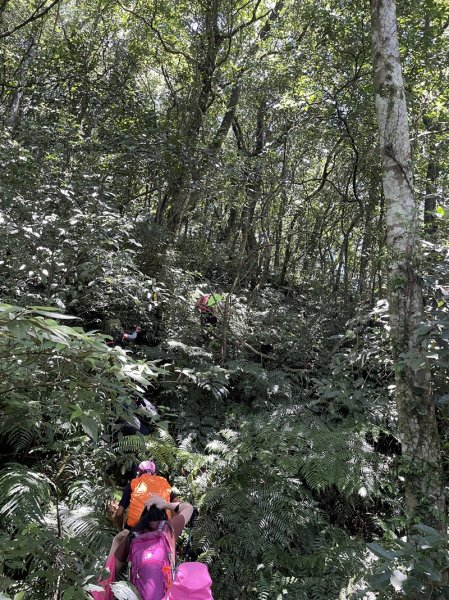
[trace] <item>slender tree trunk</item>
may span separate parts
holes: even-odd
[[[275,230],[275,240],[274,263],[273,269],[275,274],[279,273],[280,264],[281,242],[283,230],[283,221],[287,204],[286,178],[287,172],[287,143],[288,139],[286,135],[284,140],[281,179],[282,185],[281,196],[277,213],[277,220]]]
[[[40,35],[39,32],[41,31],[39,22],[35,22],[32,27],[32,31],[29,37],[26,41],[26,50],[21,60],[15,76],[18,82],[17,87],[13,90],[9,113],[6,125],[11,130],[15,129],[24,101],[24,88],[23,90],[27,69],[33,60],[39,40]]]
[[[372,281],[373,265],[376,264],[377,256],[374,240],[377,223],[375,221],[376,206],[378,201],[378,182],[377,170],[373,169],[370,181],[368,202],[365,208],[364,221],[364,228],[360,254],[359,272],[358,289],[358,293],[362,301],[368,300],[368,295],[373,284]]]
[[[433,238],[437,230],[435,213],[437,205],[437,193],[436,184],[439,174],[438,149],[435,137],[439,132],[440,126],[438,119],[426,116],[423,119],[423,123],[427,130],[432,135],[429,139],[428,161],[426,177],[425,195],[424,202],[424,222],[426,234],[431,238]],[[431,11],[430,5],[424,5],[425,15],[423,37],[424,48],[427,49],[425,62],[427,70],[432,71],[434,61],[433,56],[433,31]]]
[[[387,231],[387,243],[389,251],[389,275],[388,292],[390,308],[391,335],[394,354],[399,431],[403,450],[404,463],[406,508],[409,514],[445,531],[445,504],[439,438],[428,363],[426,357],[426,344],[419,335],[418,328],[423,318],[422,290],[418,273],[419,233],[418,209],[414,198],[410,139],[396,24],[396,8],[394,0],[371,0],[371,14],[375,99],[379,127],[383,185],[386,205]]]
[[[426,232],[432,237],[436,231],[436,223],[435,212],[437,205],[436,180],[437,180],[439,171],[435,156],[436,152],[434,147],[432,147],[427,167],[426,182],[424,208],[424,221]]]
[[[197,61],[195,69],[195,79],[192,85],[189,101],[183,117],[184,123],[181,133],[183,144],[183,151],[179,156],[175,156],[173,167],[174,175],[168,184],[167,189],[156,213],[156,222],[161,225],[167,212],[167,227],[172,233],[177,234],[182,223],[186,212],[192,203],[192,181],[198,181],[202,174],[197,159],[198,139],[203,123],[204,118],[212,102],[213,79],[217,65],[217,55],[223,43],[223,39],[219,31],[219,20],[220,4],[218,0],[212,0],[205,4],[204,25],[204,32],[200,39],[197,51]]]
[[[13,129],[16,123],[18,116],[19,116],[20,106],[23,94],[23,90],[15,89],[12,96],[11,106],[7,121],[7,128]]]
[[[219,52],[227,38],[219,29],[221,4],[218,0],[212,0],[206,4],[204,40],[197,67],[198,79],[192,92],[189,109],[185,116],[186,122],[184,148],[184,154],[189,157],[189,161],[179,162],[176,166],[177,175],[169,184],[165,197],[158,208],[155,221],[161,225],[167,211],[167,225],[170,231],[176,234],[185,214],[193,208],[198,200],[198,195],[185,192],[192,184],[201,180],[214,163],[215,159],[225,140],[235,116],[240,97],[245,63],[250,61],[270,33],[273,25],[279,19],[285,0],[279,0],[271,10],[255,41],[251,46],[242,63],[238,63],[239,74],[232,88],[225,113],[209,146],[207,159],[198,157],[198,137],[202,128],[203,120],[213,100],[213,80],[216,70],[222,63],[218,60]]]

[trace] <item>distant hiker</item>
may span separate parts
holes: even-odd
[[[119,431],[124,436],[134,435],[138,433],[145,436],[150,434],[154,416],[157,415],[157,409],[150,401],[145,398],[134,398],[130,405],[127,403],[123,405],[126,413],[124,416],[119,418],[116,422],[120,427]]]
[[[130,529],[134,527],[138,522],[144,509],[145,504],[152,494],[156,494],[169,503],[172,491],[170,485],[166,479],[160,476],[156,475],[156,467],[154,462],[150,460],[139,463],[137,470],[137,476],[128,483],[125,487],[117,510],[114,517],[114,521],[117,527],[121,530],[123,523],[125,510],[128,509],[128,513],[125,528]]]
[[[133,327],[135,328],[130,331],[124,332],[122,336],[122,341],[128,342],[135,341],[137,338],[138,334],[141,330],[141,329],[140,325],[136,325]]]
[[[127,343],[136,341],[138,335],[141,331],[141,325],[135,325],[132,330],[126,331],[115,332],[115,335],[113,335],[113,339],[106,341],[106,344],[111,347],[120,346]]]
[[[206,316],[211,315],[211,311],[207,306],[209,298],[210,298],[210,294],[202,294],[198,299],[194,307],[199,311],[200,315],[200,319],[201,325],[206,325]],[[215,318],[215,325],[217,320]]]
[[[204,294],[196,301],[195,307],[199,312],[201,325],[206,326],[216,326],[218,321],[217,314],[223,309],[225,297],[219,293],[214,293],[212,294]]]

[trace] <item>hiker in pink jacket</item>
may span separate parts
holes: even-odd
[[[211,579],[206,565],[195,562],[186,562],[180,565],[174,578],[176,559],[176,540],[192,517],[193,511],[192,505],[186,502],[168,502],[154,493],[146,502],[145,508],[139,521],[133,529],[120,532],[114,539],[113,548],[109,556],[107,566],[111,576],[101,582],[104,592],[96,592],[92,594],[95,600],[113,600],[113,584],[127,560],[130,564],[130,574],[129,579],[139,593],[141,600],[213,600],[211,592]],[[172,511],[176,514],[169,522],[167,519],[167,511]]]
[[[130,563],[130,582],[137,588],[142,600],[213,600],[210,589],[212,583],[206,566],[199,563],[185,563],[180,566],[173,582],[172,577],[176,561],[176,540],[192,517],[193,511],[192,504],[185,502],[168,502],[161,497],[153,494],[147,502],[140,521],[121,542],[115,552],[116,572],[120,571],[127,559]],[[167,510],[176,513],[173,518],[167,521]]]
[[[127,560],[131,563],[130,580],[137,588],[143,600],[163,600],[171,586],[171,573],[175,566],[176,554],[176,541],[180,534],[191,518],[193,511],[193,506],[187,502],[168,502],[156,494],[152,494],[145,504],[145,508],[137,525],[123,537],[115,552],[115,569],[118,574]],[[167,522],[167,510],[173,511],[176,515]]]

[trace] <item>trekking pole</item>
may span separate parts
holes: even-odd
[[[196,518],[198,517],[199,511],[197,507],[194,507],[192,515],[190,520],[187,526],[189,528],[189,532],[187,542],[184,551],[184,556],[185,562],[188,562],[190,557],[192,544],[192,538],[193,528],[195,524]]]

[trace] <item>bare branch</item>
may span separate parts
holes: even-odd
[[[341,111],[341,110],[337,102],[336,105],[336,109],[338,118],[342,122],[344,126],[352,147],[354,155],[354,162],[352,172],[352,184],[353,194],[355,199],[362,209],[363,207],[362,202],[358,194],[357,181],[358,170],[359,160],[359,153],[355,139],[351,131],[347,120]]]

